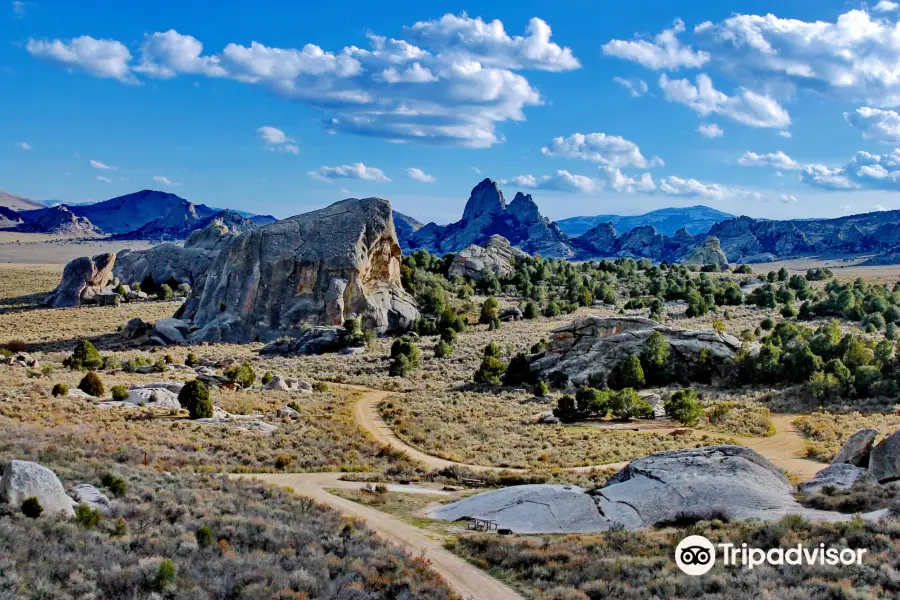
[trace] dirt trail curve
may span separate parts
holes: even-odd
[[[434,568],[457,593],[465,599],[482,600],[522,600],[521,596],[492,576],[443,548],[441,541],[427,536],[427,532],[378,510],[328,493],[324,488],[342,488],[359,489],[361,483],[340,481],[341,473],[311,473],[307,474],[258,474],[251,477],[277,485],[291,488],[298,494],[310,497],[347,515],[364,518],[371,529],[384,539],[397,544],[415,556],[421,553],[430,560]]]
[[[383,538],[399,545],[413,554],[425,553],[435,569],[457,593],[467,600],[521,600],[521,596],[493,577],[443,548],[441,541],[428,536],[425,531],[380,511],[328,493],[325,488],[360,488],[360,483],[339,481],[340,473],[306,473],[302,474],[271,474],[243,475],[282,486],[292,488],[296,493],[310,497],[347,515],[364,518],[371,529]],[[458,463],[427,454],[403,442],[381,418],[377,408],[381,400],[395,393],[348,385],[344,387],[361,391],[361,396],[354,406],[355,419],[363,430],[367,431],[379,443],[388,445],[434,469],[456,466],[465,467],[477,472],[522,470]],[[729,436],[739,443],[755,450],[782,469],[808,480],[826,465],[799,457],[805,445],[803,438],[792,422],[793,415],[772,415],[772,421],[776,429],[775,435],[764,438]],[[630,461],[567,469],[572,471],[581,472],[600,467],[621,468]]]
[[[792,423],[794,415],[773,415],[771,418],[776,430],[775,435],[768,437],[748,437],[696,430],[696,434],[705,434],[732,438],[738,443],[756,451],[777,466],[790,473],[809,479],[828,465],[800,457],[804,449],[804,438]],[[362,395],[354,407],[356,422],[380,443],[389,445],[432,468],[438,469],[450,466],[465,467],[477,472],[504,471],[522,472],[522,469],[504,469],[499,467],[470,465],[451,461],[427,454],[411,446],[399,438],[384,421],[378,411],[378,404],[385,398],[395,393],[352,386],[347,386],[362,391]],[[623,461],[615,463],[571,468],[565,470],[576,472],[583,472],[596,468],[622,468],[631,461]]]

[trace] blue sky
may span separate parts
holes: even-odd
[[[734,213],[773,218],[832,216],[900,206],[900,28],[900,5],[888,0],[866,4],[833,0],[727,1],[611,3],[588,0],[493,2],[252,2],[184,2],[0,1],[0,189],[23,196],[77,202],[97,201],[146,188],[168,190],[195,202],[287,217],[350,196],[381,196],[419,220],[458,220],[470,189],[485,176],[499,180],[508,200],[519,190],[530,193],[550,218],[603,213],[634,214],[661,207],[704,204]]]

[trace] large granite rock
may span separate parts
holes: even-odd
[[[108,497],[93,485],[85,484],[81,484],[73,487],[70,491],[71,496],[76,503],[80,504],[84,504],[97,511],[104,516],[109,516],[111,509],[111,503]]]
[[[559,230],[558,226],[542,216],[532,196],[518,192],[511,204],[507,204],[497,183],[490,179],[485,179],[472,190],[461,220],[446,226],[441,226],[431,223],[417,230],[409,239],[409,247],[415,249],[423,248],[438,254],[460,251],[472,245],[482,245],[494,234],[502,235],[514,246],[529,254],[540,254],[546,257],[566,258],[575,255],[570,239]]]
[[[12,460],[5,467],[0,484],[0,498],[16,507],[20,507],[23,501],[30,497],[36,497],[43,508],[45,514],[61,514],[68,517],[74,516],[73,501],[66,493],[61,483],[53,471],[36,463],[28,461]]]
[[[889,435],[878,444],[873,447],[871,451],[868,468],[870,477],[878,482],[883,483],[900,480],[900,430]]]
[[[479,245],[471,245],[456,254],[449,268],[449,276],[457,275],[469,277],[473,279],[482,279],[490,273],[501,279],[509,277],[515,272],[515,265],[528,255],[516,248],[512,247],[507,239],[499,235],[492,235],[483,246]]]
[[[172,279],[195,287],[201,284],[210,266],[219,253],[230,241],[236,232],[223,221],[213,220],[209,225],[190,234],[183,246],[175,243],[160,244],[142,251],[123,250],[118,253],[114,273],[121,281],[128,283],[141,282],[150,274],[156,282],[164,282]]]
[[[682,264],[703,266],[708,265],[714,265],[723,268],[728,268],[729,264],[726,256],[721,247],[719,239],[713,236],[709,236],[706,240],[703,246],[697,247],[682,260]]]
[[[616,250],[617,233],[612,223],[607,222],[596,225],[574,240],[580,248],[589,256],[605,257],[614,255]]]
[[[702,448],[663,452],[633,461],[610,479],[607,485],[590,494],[574,486],[540,485],[510,487],[476,495],[432,510],[431,517],[448,520],[479,518],[496,520],[498,528],[507,528],[518,533],[559,533],[604,531],[617,528],[640,529],[679,521],[722,517],[733,520],[755,518],[765,521],[776,521],[788,514],[799,514],[811,519],[836,521],[851,519],[850,515],[804,508],[793,497],[793,487],[782,471],[751,449],[735,446],[714,446]]]
[[[851,464],[843,463],[837,464],[833,464],[818,472],[812,480],[801,483],[798,487],[799,491],[809,494],[821,492],[826,487],[830,487],[840,491],[852,487],[854,483],[866,474],[867,470]]]
[[[710,331],[685,330],[663,326],[650,319],[639,317],[601,317],[594,315],[584,315],[576,318],[571,324],[551,330],[547,351],[527,356],[533,370],[545,377],[552,371],[566,372],[573,384],[580,385],[593,373],[605,375],[621,360],[631,355],[639,355],[650,336],[658,331],[666,338],[671,350],[670,359],[688,365],[697,359],[701,351],[705,349],[718,365],[733,357],[743,344],[739,339],[729,334]]]
[[[860,430],[850,436],[832,460],[832,464],[849,464],[865,468],[868,466],[871,451],[878,433],[876,429],[869,428]]]
[[[61,282],[45,299],[45,305],[56,308],[71,307],[79,306],[83,302],[92,302],[101,294],[107,291],[111,291],[114,280],[113,270],[117,255],[106,253],[90,257],[83,257],[74,259],[68,263],[64,269]]]
[[[265,227],[234,236],[217,255],[202,281],[195,283],[193,295],[186,303],[183,318],[191,321],[196,329],[189,341],[249,341],[255,338],[273,339],[286,334],[299,334],[310,324],[341,325],[346,318],[359,316],[364,327],[380,332],[408,330],[419,315],[415,303],[400,284],[400,250],[394,229],[390,203],[377,198],[343,200],[323,209],[290,218]]]

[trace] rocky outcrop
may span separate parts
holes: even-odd
[[[605,318],[594,315],[585,315],[576,318],[572,323],[552,330],[547,350],[527,357],[532,369],[543,378],[556,371],[566,373],[573,384],[580,385],[593,373],[605,376],[621,360],[631,355],[639,355],[653,332],[661,332],[670,346],[670,360],[684,368],[695,363],[702,350],[706,350],[715,364],[720,365],[726,360],[732,358],[741,348],[743,342],[730,334],[711,331],[686,330],[662,326],[651,319],[625,316]]]
[[[695,265],[699,266],[714,265],[720,268],[728,269],[729,265],[727,258],[721,247],[719,239],[713,236],[709,236],[701,247],[698,247],[692,251],[683,259],[682,263],[688,265]]]
[[[393,210],[393,219],[396,234],[402,250],[407,253],[410,249],[409,242],[414,233],[421,229],[424,225],[414,218]]]
[[[799,491],[804,493],[811,494],[822,492],[826,486],[838,490],[843,490],[852,487],[854,483],[864,476],[868,470],[851,464],[840,463],[834,464],[818,472],[812,480],[801,483],[798,487]]]
[[[583,253],[592,256],[598,256],[602,257],[614,255],[616,251],[617,233],[611,222],[607,222],[596,225],[574,240],[576,244]]]
[[[122,250],[117,255],[114,273],[121,281],[129,283],[141,282],[150,274],[156,282],[164,282],[170,279],[189,284],[193,288],[201,285],[212,262],[236,233],[228,224],[219,220],[212,220],[205,228],[192,232],[183,246],[172,243],[159,244],[143,251]]]
[[[868,472],[868,476],[876,481],[882,483],[900,480],[900,431],[895,431],[872,448],[869,461]]]
[[[511,204],[507,204],[497,183],[490,179],[485,179],[472,190],[461,220],[446,226],[430,223],[417,231],[409,239],[409,247],[415,249],[423,248],[441,255],[451,252],[457,252],[473,245],[482,245],[494,234],[503,236],[514,246],[529,254],[540,254],[546,257],[566,258],[574,254],[569,238],[559,230],[557,226],[541,215],[531,195],[518,192]]]
[[[618,239],[616,245],[616,252],[617,256],[636,258],[649,258],[653,260],[658,260],[662,257],[665,241],[662,235],[658,234],[652,226],[647,225],[635,228],[625,234]]]
[[[476,279],[482,279],[490,273],[501,279],[509,277],[515,272],[515,265],[527,257],[525,253],[511,246],[508,240],[498,235],[492,235],[483,246],[479,245],[473,245],[466,248],[455,255],[449,269],[450,277],[458,275]]]
[[[186,302],[183,318],[191,321],[194,329],[189,341],[249,341],[256,338],[273,339],[286,334],[300,335],[308,325],[340,325],[351,316],[360,318],[364,327],[379,332],[408,330],[419,315],[415,303],[400,284],[400,250],[394,229],[390,204],[379,198],[342,200],[324,209],[286,219],[265,227],[234,236],[217,255],[202,281],[194,285],[193,296]]]
[[[863,468],[868,467],[871,451],[878,433],[876,429],[869,428],[860,430],[850,436],[832,460],[832,465],[841,464],[848,464]]]
[[[476,518],[496,520],[498,528],[505,528],[517,533],[561,533],[603,531],[620,528],[631,530],[663,525],[683,520],[697,520],[721,517],[730,520],[756,518],[765,521],[776,521],[788,514],[800,514],[810,519],[839,521],[851,519],[852,515],[806,509],[793,498],[793,487],[783,472],[753,450],[737,446],[712,446],[703,448],[663,452],[633,461],[611,478],[605,486],[590,494],[575,486],[541,485],[517,486],[479,494],[432,510],[429,514],[435,518],[449,520]]]
[[[111,292],[118,282],[113,274],[116,255],[109,253],[89,257],[83,257],[74,259],[68,263],[64,269],[61,282],[44,301],[45,305],[56,308],[73,307],[78,306],[84,302],[95,302],[97,296],[105,292]]]
[[[20,507],[23,501],[31,496],[37,498],[45,514],[61,514],[68,517],[74,516],[73,501],[66,493],[64,488],[58,478],[51,470],[36,463],[28,461],[12,460],[5,466],[0,484],[0,497],[14,507]]]
[[[0,206],[0,227],[6,228],[15,226],[23,223],[23,221],[16,211],[5,206]]]
[[[26,222],[16,228],[20,231],[29,232],[81,236],[92,236],[101,235],[102,231],[91,223],[88,218],[76,216],[65,204],[43,210],[38,218]]]
[[[81,484],[73,487],[70,491],[70,495],[77,504],[85,504],[91,508],[98,511],[102,516],[109,516],[111,509],[111,503],[108,497],[94,486],[87,484]]]
[[[241,232],[253,229],[259,226],[252,220],[244,217],[234,211],[226,210],[204,217],[199,215],[195,204],[189,203],[184,207],[160,217],[136,230],[115,237],[119,239],[150,240],[168,239],[173,240],[187,239],[196,232],[204,229],[214,222],[223,225],[231,232]]]

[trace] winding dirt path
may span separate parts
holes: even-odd
[[[739,444],[753,449],[779,467],[804,479],[809,479],[828,465],[800,457],[804,450],[804,438],[792,422],[795,415],[778,414],[770,417],[777,432],[772,436],[763,437],[737,436],[702,430],[694,430],[695,435],[709,434],[713,436],[730,438]],[[411,446],[398,437],[380,415],[377,406],[383,399],[395,393],[355,387],[363,393],[353,409],[357,423],[380,443],[389,445],[432,468],[439,469],[450,466],[465,467],[477,472],[495,472],[500,471],[523,472],[524,469],[503,468],[490,466],[472,465],[451,461],[425,453]],[[631,461],[619,462],[580,467],[572,467],[564,470],[572,472],[584,472],[599,468],[622,468]],[[662,433],[671,433],[676,427],[657,430]]]
[[[360,489],[361,483],[340,481],[340,473],[303,473],[299,474],[264,474],[235,476],[254,478],[291,489],[350,516],[364,518],[370,528],[383,538],[399,545],[412,554],[424,554],[431,562],[433,567],[457,593],[468,600],[522,600],[521,596],[500,581],[443,548],[442,541],[431,537],[423,530],[378,510],[328,493],[325,488]],[[348,385],[344,387],[360,391],[361,395],[354,406],[354,417],[361,428],[372,436],[378,443],[388,445],[433,469],[457,466],[480,472],[509,471],[521,473],[524,469],[505,469],[498,467],[467,464],[451,461],[422,452],[400,439],[380,416],[377,406],[381,401],[395,393]],[[792,423],[794,415],[772,415],[772,421],[776,430],[775,435],[765,438],[738,436],[726,436],[745,446],[753,449],[782,469],[808,480],[826,465],[800,457],[804,447],[804,438]],[[584,472],[596,468],[623,468],[629,461],[566,469],[575,472]],[[695,430],[696,434],[723,435],[719,433]],[[422,490],[407,489],[402,491],[422,493]]]
[[[495,578],[444,548],[441,540],[430,537],[425,531],[378,510],[329,493],[324,489],[329,488],[360,489],[360,482],[339,481],[340,473],[306,473],[302,474],[261,474],[249,476],[266,482],[293,489],[295,493],[309,497],[346,515],[363,518],[369,527],[381,537],[400,546],[414,555],[423,555],[431,561],[432,566],[459,595],[468,600],[522,600],[521,596]]]

